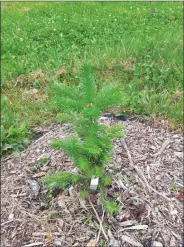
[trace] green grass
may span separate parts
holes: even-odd
[[[16,120],[18,129],[20,123],[25,123],[29,126],[54,122],[56,113],[51,110],[46,102],[46,90],[52,77],[62,82],[73,83],[78,81],[78,76],[81,66],[86,62],[91,64],[96,74],[96,78],[99,83],[117,82],[121,84],[126,96],[121,111],[130,114],[146,115],[155,118],[159,116],[168,119],[171,127],[176,128],[182,124],[182,88],[183,66],[182,49],[183,45],[182,2],[78,2],[40,2],[24,3],[7,2],[2,4],[2,58],[2,93],[7,96],[9,104],[12,109],[12,113]],[[33,88],[38,90],[32,94],[24,92]],[[2,115],[6,116],[8,112],[2,109]]]

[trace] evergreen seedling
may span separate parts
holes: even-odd
[[[63,140],[54,140],[51,147],[64,150],[73,161],[74,165],[80,170],[78,175],[70,173],[59,173],[50,175],[45,178],[45,182],[50,188],[53,187],[64,188],[72,183],[80,183],[81,189],[81,194],[83,197],[88,196],[91,178],[99,178],[99,187],[101,192],[105,186],[111,183],[111,179],[104,173],[104,166],[110,161],[113,147],[112,142],[112,138],[121,138],[123,135],[122,130],[122,126],[117,125],[110,127],[99,123],[99,117],[101,116],[102,112],[114,106],[118,106],[122,100],[122,93],[120,87],[114,84],[103,84],[102,87],[97,87],[90,65],[85,65],[83,68],[83,73],[79,85],[71,86],[59,83],[51,83],[49,93],[49,99],[52,107],[56,110],[62,112],[58,117],[61,121],[70,121],[73,125],[75,134]],[[102,201],[108,210],[108,211],[113,213],[117,209],[116,205],[108,203],[103,192],[103,197]]]

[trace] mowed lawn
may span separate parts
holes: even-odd
[[[16,150],[16,140],[20,138],[19,143],[21,147],[21,140],[28,136],[26,129],[34,125],[54,122],[57,114],[49,106],[46,93],[48,85],[51,80],[74,84],[78,82],[82,64],[89,63],[93,67],[98,83],[118,82],[122,87],[125,97],[119,112],[129,115],[137,115],[148,116],[153,119],[160,117],[167,120],[172,128],[177,128],[182,124],[183,90],[183,22],[182,17],[183,7],[181,2],[60,2],[41,2],[23,3],[7,2],[2,4],[2,69],[1,73],[2,81],[2,119],[3,141],[7,146],[6,150],[11,149],[12,141]]]

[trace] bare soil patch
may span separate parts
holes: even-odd
[[[79,191],[77,185],[65,191],[56,191],[53,199],[46,199],[40,178],[49,172],[62,171],[68,171],[77,172],[72,163],[62,151],[53,149],[50,145],[53,139],[60,139],[72,133],[70,125],[64,124],[59,124],[36,130],[44,134],[38,139],[33,141],[27,149],[21,153],[21,158],[10,158],[2,161],[1,184],[1,219],[2,247],[41,246],[97,246],[139,246],[149,247],[158,246],[167,246],[171,247],[182,246],[182,215],[183,209],[182,202],[181,190],[183,186],[183,166],[182,162],[183,152],[183,138],[181,134],[154,127],[147,123],[142,123],[137,120],[120,122],[124,124],[126,136],[124,140],[114,140],[114,153],[112,161],[106,168],[114,177],[113,184],[107,188],[108,197],[120,204],[120,211],[112,217],[105,213],[97,195],[91,195],[89,200],[82,200],[79,195]],[[29,182],[31,178],[39,184],[39,195],[35,196]],[[107,124],[114,124],[118,120],[104,118],[100,120]],[[47,163],[41,167],[38,161],[41,158],[48,158]],[[104,234],[100,226],[98,216],[103,224]],[[96,240],[99,234],[98,245]]]

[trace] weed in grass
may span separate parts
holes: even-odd
[[[18,117],[13,111],[13,107],[11,106],[11,102],[8,102],[8,98],[4,96],[2,99],[1,103],[3,111],[2,110],[1,123],[1,154],[3,154],[13,150],[15,153],[15,155],[17,155],[19,150],[23,149],[24,147],[28,145],[31,134],[27,127],[26,123],[19,124]]]
[[[40,165],[44,165],[46,162],[47,164],[48,158],[45,158],[43,157],[39,159],[39,163]]]
[[[177,191],[178,187],[178,185],[173,183],[174,184],[170,184],[171,189],[174,189],[172,190]]]
[[[40,89],[41,86],[39,81],[35,81],[33,84],[34,88],[39,89]]]
[[[48,214],[48,218],[50,219],[54,219],[57,218],[57,213],[53,212],[52,212]]]

